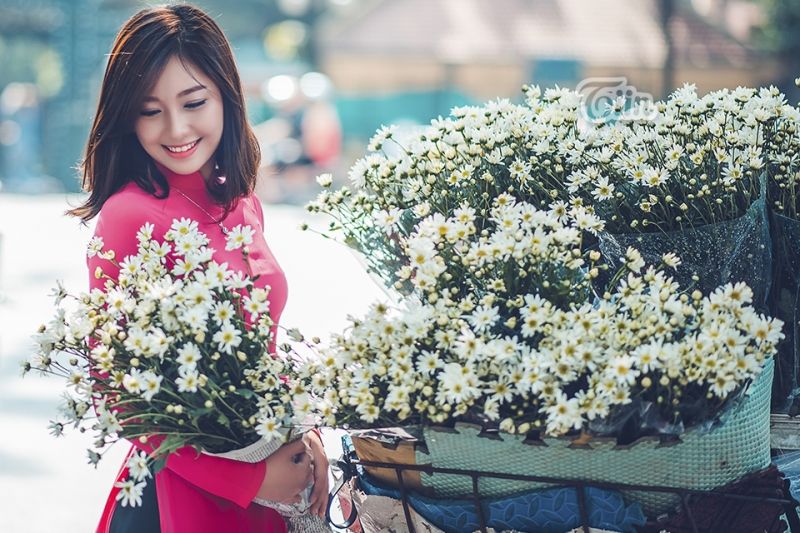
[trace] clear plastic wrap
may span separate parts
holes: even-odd
[[[800,451],[793,451],[793,452],[777,456],[773,460],[773,462],[784,476],[790,483],[790,494],[798,501],[800,501]]]
[[[778,346],[778,354],[776,358],[776,376],[773,387],[773,409],[779,411],[787,411],[800,395],[800,322],[800,231],[800,221],[789,218],[773,212],[771,216],[771,229],[774,263],[772,288],[769,300],[769,310],[771,315],[783,321],[785,338]]]
[[[631,403],[613,410],[608,417],[595,419],[589,422],[588,429],[591,434],[598,436],[615,436],[619,444],[628,444],[648,435],[671,436],[678,437],[690,430],[698,434],[704,434],[722,425],[729,417],[730,413],[735,412],[746,397],[747,385],[730,394],[715,415],[709,418],[705,409],[697,409],[697,416],[692,416],[692,406],[684,403],[681,407],[682,415],[679,421],[666,420],[658,406],[653,402],[635,398]]]
[[[599,240],[600,249],[606,259],[615,268],[620,266],[629,245],[637,249],[648,264],[659,264],[664,253],[673,252],[681,258],[682,262],[675,273],[675,278],[684,289],[694,287],[707,294],[724,283],[745,281],[753,291],[753,305],[762,310],[766,310],[767,297],[771,284],[772,270],[771,245],[764,196],[757,199],[742,217],[687,230],[657,233],[601,234]],[[695,275],[699,277],[698,281],[692,280]]]

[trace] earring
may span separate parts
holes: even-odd
[[[227,178],[223,175],[219,175],[219,166],[216,162],[214,168],[217,175],[216,179],[219,185],[220,184],[221,185],[225,183]]]

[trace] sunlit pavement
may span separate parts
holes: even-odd
[[[90,443],[89,436],[76,433],[57,439],[48,434],[47,425],[57,406],[62,381],[30,375],[22,380],[18,364],[31,354],[30,335],[52,315],[52,302],[48,295],[56,280],[62,280],[71,293],[86,290],[88,282],[83,250],[91,235],[92,224],[87,228],[62,213],[70,204],[77,205],[79,197],[0,195],[0,533],[88,532],[94,530],[107,494],[126,451],[126,446],[120,443],[111,450],[95,470],[86,463],[86,449]],[[285,327],[299,327],[305,334],[325,337],[346,327],[346,315],[364,312],[371,301],[385,296],[364,272],[356,257],[343,246],[297,228],[302,221],[310,221],[318,227],[324,227],[326,220],[314,221],[299,207],[265,205],[265,229],[268,243],[286,273],[289,284],[289,300],[281,321]],[[325,445],[330,454],[336,454],[336,435],[329,435]]]

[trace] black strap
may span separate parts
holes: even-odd
[[[330,494],[326,512],[326,518],[328,522],[336,528],[341,529],[346,529],[355,523],[358,513],[355,503],[351,498],[350,512],[344,523],[340,524],[336,524],[331,517],[331,511],[333,503],[337,498],[340,491],[345,484],[351,479],[357,475],[356,467],[351,463],[349,454],[345,453],[342,459],[338,460],[336,464],[342,473],[342,477],[335,487],[332,493]]]

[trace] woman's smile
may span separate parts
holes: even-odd
[[[197,146],[202,139],[202,137],[184,145],[162,145],[170,157],[181,159],[187,158],[193,154]]]

